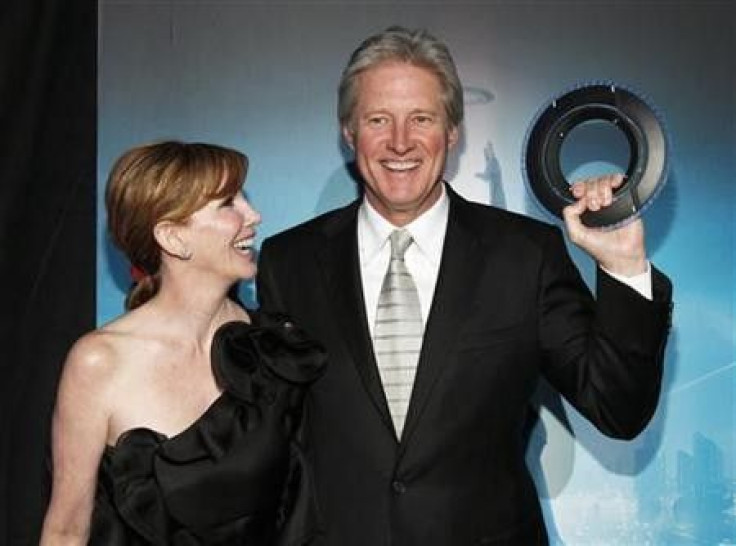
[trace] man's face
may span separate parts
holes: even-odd
[[[386,62],[369,69],[357,76],[358,95],[351,125],[343,128],[343,133],[349,145],[354,149],[358,168],[365,182],[366,198],[380,214],[396,226],[407,224],[432,206],[441,195],[441,180],[448,150],[456,143],[458,136],[457,128],[449,126],[441,98],[441,88],[438,78],[429,70],[401,62]]]

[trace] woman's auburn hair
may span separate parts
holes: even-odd
[[[233,149],[211,144],[165,141],[141,145],[128,150],[114,163],[107,181],[105,197],[108,231],[113,242],[126,256],[132,265],[145,273],[144,277],[133,288],[125,305],[130,310],[151,298],[158,289],[158,274],[161,263],[161,250],[154,236],[154,227],[161,222],[186,223],[191,215],[211,200],[231,197],[241,190],[248,167],[248,158],[242,153]]]

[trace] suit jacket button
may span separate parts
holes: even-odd
[[[406,485],[402,482],[398,480],[396,480],[392,482],[392,487],[393,491],[397,494],[402,494],[406,492]]]

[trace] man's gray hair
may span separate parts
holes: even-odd
[[[384,62],[396,61],[408,63],[412,65],[430,70],[438,77],[442,91],[441,98],[449,126],[455,129],[462,121],[464,112],[463,91],[454,62],[446,45],[424,29],[412,30],[397,26],[393,26],[364,40],[351,56],[342,74],[338,92],[338,115],[341,126],[350,127],[358,96],[357,81],[359,75],[366,70]]]

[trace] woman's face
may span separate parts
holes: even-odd
[[[238,192],[235,196],[212,200],[192,214],[187,224],[187,237],[192,255],[191,261],[192,265],[232,281],[253,278],[257,270],[254,246],[256,232],[255,228],[261,221],[260,214],[251,206],[242,193]]]

